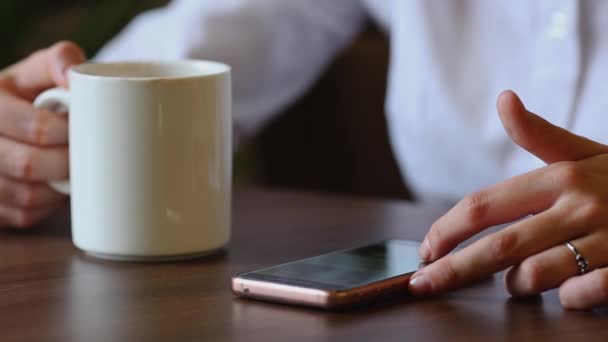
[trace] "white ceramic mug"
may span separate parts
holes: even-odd
[[[58,191],[71,193],[72,237],[76,247],[99,257],[132,260],[161,260],[192,257],[211,252],[225,245],[229,241],[232,153],[232,136],[230,68],[224,64],[206,61],[163,62],[89,63],[73,67],[69,72],[70,90],[52,89],[41,94],[35,101],[35,106],[56,110],[62,107],[69,110],[69,133],[70,181],[50,183]]]

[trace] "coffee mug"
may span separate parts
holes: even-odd
[[[224,64],[207,61],[88,63],[73,67],[69,72],[70,90],[53,88],[41,94],[35,101],[35,106],[59,112],[69,110],[69,143],[70,181],[49,183],[58,191],[71,194],[72,240],[77,247],[98,257],[125,260],[163,260],[195,257],[215,251],[225,245],[230,237],[232,149],[230,68]]]

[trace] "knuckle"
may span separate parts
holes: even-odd
[[[528,294],[539,293],[545,290],[543,281],[544,279],[544,270],[543,265],[539,262],[531,260],[525,260],[519,267],[520,276],[521,282],[519,285],[524,293]]]
[[[430,279],[431,286],[434,291],[443,289],[443,288],[452,284],[459,284],[464,278],[461,272],[458,271],[450,257],[438,261],[439,267],[442,271],[440,275],[434,279]]]
[[[41,110],[34,111],[28,124],[26,134],[27,138],[36,143],[39,143],[43,141],[45,136],[48,119],[47,115]]]
[[[601,218],[605,217],[608,209],[605,203],[599,198],[595,196],[589,196],[584,202],[579,204],[578,208],[576,209],[577,213],[576,217],[583,222],[589,223],[596,221]]]
[[[4,178],[0,178],[0,193],[2,196],[2,198],[5,198],[10,196],[11,195],[11,191],[13,190],[9,184],[9,182]]]
[[[586,173],[583,167],[579,163],[570,161],[556,163],[551,165],[554,175],[556,182],[563,187],[570,188],[579,188],[585,183],[586,179]]]
[[[489,209],[488,197],[487,193],[483,191],[479,191],[468,195],[463,199],[463,204],[466,211],[466,215],[470,223],[474,225],[479,225],[487,214]]]
[[[501,265],[508,264],[512,257],[517,246],[517,235],[512,232],[504,232],[504,231],[489,237],[489,252],[491,253],[493,260],[497,263]]]
[[[38,195],[37,197],[37,192],[35,187],[31,185],[23,185],[18,188],[16,192],[16,201],[18,205],[25,208],[29,208],[34,207],[37,203]]]
[[[433,252],[437,249],[441,247],[442,243],[442,231],[441,224],[437,223],[433,223],[426,237],[430,246],[430,257],[433,258],[435,253]]]
[[[34,161],[34,154],[32,150],[27,149],[18,152],[13,156],[12,161],[12,168],[11,172],[13,176],[22,179],[27,179],[31,178]]]

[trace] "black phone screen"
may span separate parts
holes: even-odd
[[[389,240],[366,246],[335,252],[242,274],[238,277],[246,279],[259,280],[318,289],[338,291],[363,286],[386,279],[414,272],[420,267],[422,261],[418,255],[419,243],[405,240]]]

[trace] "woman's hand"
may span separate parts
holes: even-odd
[[[86,57],[79,47],[69,42],[60,42],[47,49],[36,52],[26,59],[0,72],[0,227],[12,226],[17,227],[26,227],[37,223],[48,216],[65,202],[65,197],[54,191],[47,185],[45,181],[66,179],[68,175],[68,124],[66,118],[32,106],[32,102],[38,94],[49,88],[57,86],[68,87],[66,72],[70,66],[84,62]]]
[[[581,137],[553,125],[527,110],[513,92],[507,90],[498,97],[498,109],[504,127],[513,141],[546,162],[548,166],[516,177],[469,195],[433,224],[420,249],[421,257],[433,263],[414,274],[410,282],[410,290],[415,294],[429,294],[442,292],[485,277],[511,267],[505,277],[508,291],[515,296],[535,294],[558,287],[561,303],[565,308],[586,309],[608,304],[608,267],[608,236],[608,146]],[[458,244],[489,227],[518,220],[522,219],[499,231],[484,237],[458,252],[447,255]],[[565,242],[571,242],[588,263],[588,271],[582,275],[573,252],[566,247]]]

